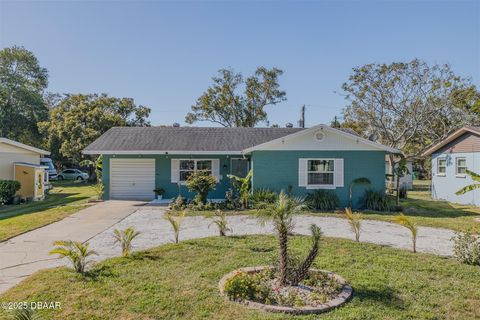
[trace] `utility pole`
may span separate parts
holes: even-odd
[[[306,108],[304,104],[301,109],[301,117],[299,121],[298,122],[300,128],[305,128],[305,110]]]

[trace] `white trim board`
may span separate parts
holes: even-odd
[[[83,154],[97,154],[116,155],[114,154],[121,155],[157,155],[161,154],[166,155],[222,155],[240,155],[243,153],[240,151],[187,151],[177,150],[173,151],[159,150],[117,150],[119,151],[113,150],[106,150],[90,151],[86,150],[88,151],[83,151]]]
[[[41,155],[50,155],[50,152],[21,143],[16,141],[5,138],[0,138],[0,143],[3,143],[20,148],[33,152],[37,153]]]

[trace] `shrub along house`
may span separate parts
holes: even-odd
[[[253,190],[264,188],[279,192],[281,190],[289,191],[294,195],[303,196],[316,189],[326,189],[334,191],[338,195],[342,206],[348,205],[348,191],[351,181],[360,177],[367,177],[371,182],[371,188],[378,190],[385,190],[385,155],[396,150],[347,132],[324,125],[319,125],[309,128],[229,128],[207,127],[115,127],[105,133],[83,150],[84,154],[103,155],[103,178],[106,199],[137,199],[150,200],[154,198],[153,188],[158,187],[165,189],[164,198],[173,198],[179,195],[193,197],[184,186],[185,181],[192,172],[203,169],[216,177],[218,183],[215,189],[209,193],[209,199],[225,199],[225,193],[232,187],[227,174],[246,175],[249,170],[253,171],[252,186]],[[364,192],[356,191],[354,199],[355,204]]]
[[[480,127],[465,127],[458,130],[441,142],[433,146],[424,152],[423,156],[431,156],[432,160],[432,198],[435,199],[447,200],[456,203],[480,206],[480,189],[470,191],[462,195],[456,195],[456,192],[466,186],[475,183],[466,173],[466,169],[476,173],[480,173]]]

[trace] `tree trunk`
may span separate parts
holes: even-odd
[[[292,285],[298,285],[298,283],[304,280],[308,275],[309,270],[316,257],[317,257],[319,245],[319,241],[315,241],[309,253],[302,264],[298,269],[295,274],[295,277],[293,282]]]
[[[279,248],[280,252],[279,257],[279,281],[281,286],[283,286],[287,285],[288,260],[288,237],[286,228],[281,230],[279,230]]]
[[[389,179],[389,183],[390,183],[388,190],[389,188],[389,191],[393,190],[394,176],[396,162],[395,161],[395,156],[392,154],[389,155],[390,173],[392,174]]]
[[[396,178],[396,206],[399,207],[400,203],[400,194],[399,196],[400,188],[399,184],[400,180],[400,177],[397,173]]]

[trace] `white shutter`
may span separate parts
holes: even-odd
[[[344,159],[335,159],[334,162],[334,171],[335,169],[334,178],[335,186],[338,187],[344,187]]]
[[[171,159],[171,182],[174,183],[178,183],[180,179],[179,164],[179,159]]]
[[[299,186],[302,187],[306,187],[307,185],[307,159],[300,159],[302,158],[299,159],[298,178]]]
[[[220,170],[220,166],[219,159],[212,159],[212,174],[216,179],[218,183],[221,179]]]

